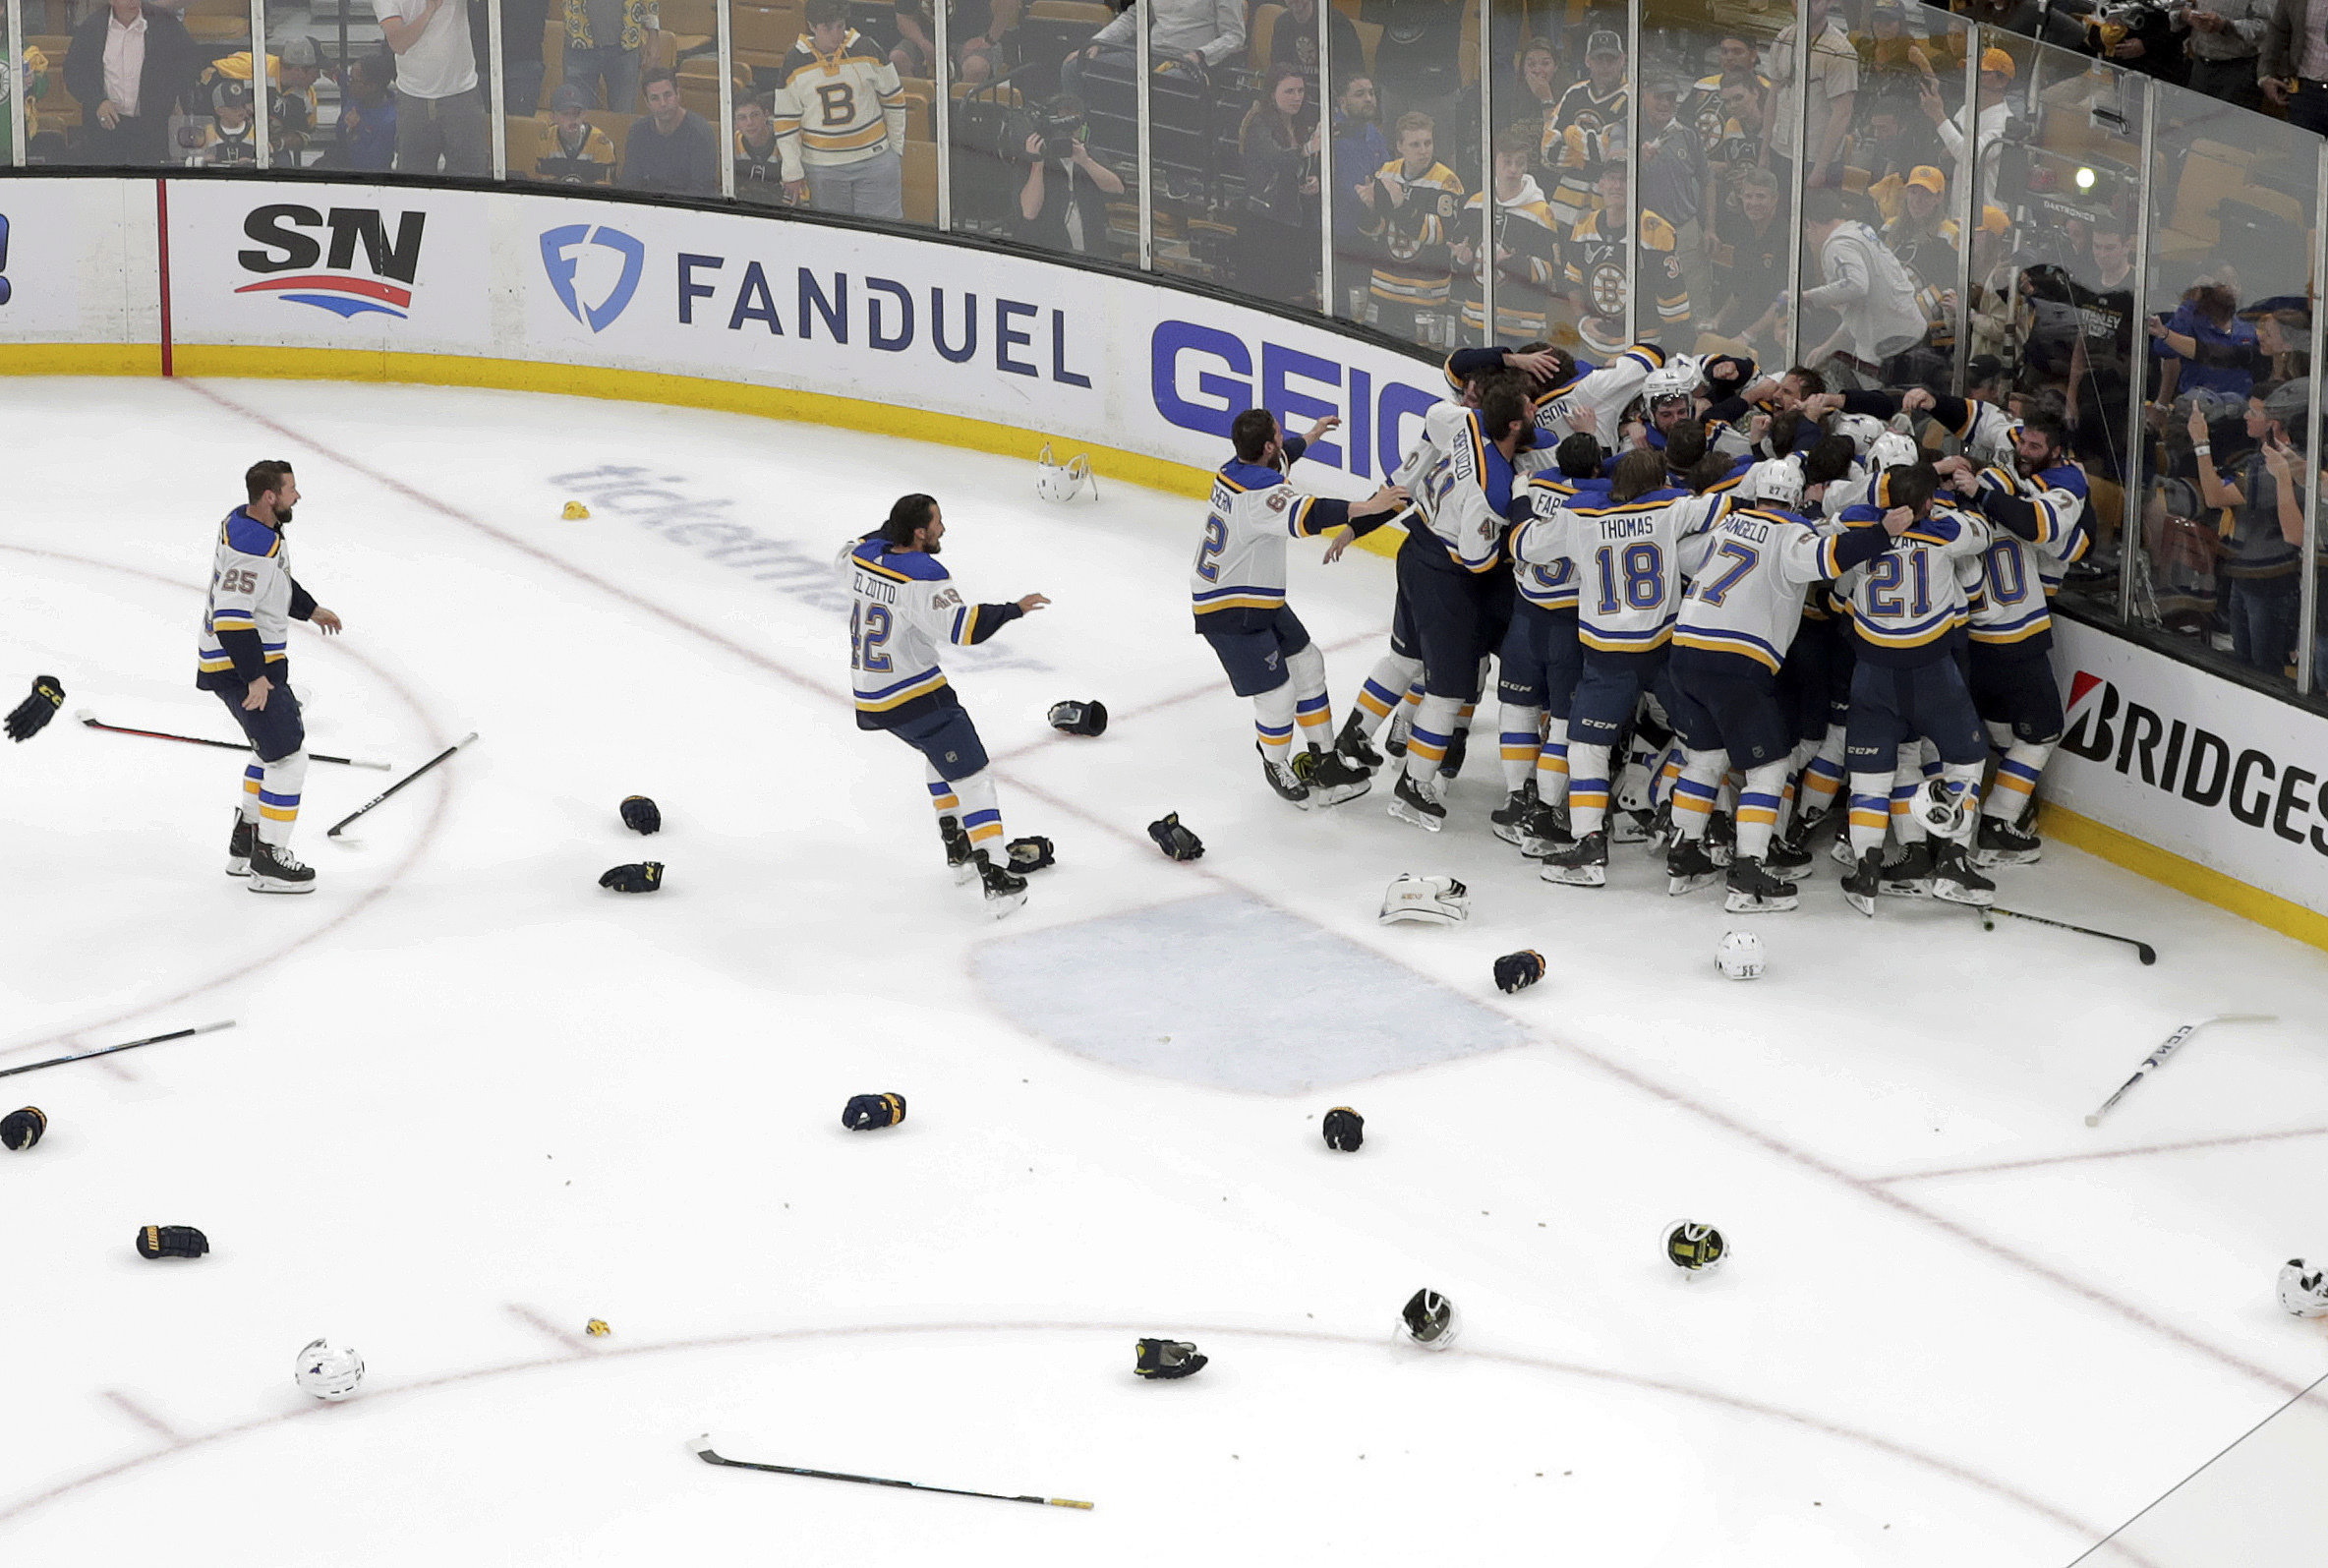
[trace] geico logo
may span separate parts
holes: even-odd
[[[264,249],[239,251],[237,260],[246,271],[268,273],[313,268],[320,261],[328,270],[352,270],[359,246],[365,255],[366,269],[375,275],[410,284],[417,276],[427,213],[414,210],[398,213],[394,238],[389,238],[385,214],[373,208],[330,208],[327,213],[306,206],[288,203],[260,206],[247,216],[244,234]],[[308,230],[327,230],[328,252],[321,238]]]
[[[2222,808],[2237,822],[2328,854],[2328,785],[2318,774],[2254,748],[2241,748],[2211,731],[2123,698],[2113,683],[2083,672],[2073,676],[2069,709],[2074,719],[2059,749],[2112,768],[2116,773],[2206,809]]]
[[[723,324],[730,332],[755,327],[772,336],[813,341],[820,334],[845,346],[860,329],[864,345],[879,352],[902,352],[924,340],[945,361],[961,365],[981,355],[981,335],[996,370],[1090,389],[1092,378],[1070,368],[1070,319],[1066,311],[1033,304],[932,285],[924,295],[896,280],[806,268],[766,268],[756,260],[731,268],[728,257],[681,253],[676,257],[678,320],[681,325]]]
[[[1337,413],[1346,419],[1341,441],[1319,440],[1305,456],[1362,477],[1395,472],[1406,445],[1404,420],[1419,420],[1439,396],[1401,380],[1386,380],[1377,387],[1370,372],[1277,343],[1262,341],[1257,355],[1243,338],[1222,329],[1170,319],[1157,325],[1151,337],[1151,390],[1156,412],[1178,427],[1226,439],[1236,414],[1253,406],[1269,407],[1288,429]]]

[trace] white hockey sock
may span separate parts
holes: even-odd
[[[1777,830],[1782,808],[1781,796],[1789,768],[1787,759],[1779,759],[1749,770],[1737,797],[1735,816],[1737,835],[1736,854],[1741,858],[1759,861],[1766,859],[1773,836]]]
[[[1924,842],[1929,837],[1926,827],[1912,809],[1913,797],[1925,779],[1920,746],[1912,742],[1900,749],[1890,791],[1890,808],[1893,835],[1903,846]]]
[[[1422,670],[1422,661],[1387,653],[1375,666],[1363,684],[1357,699],[1357,710],[1362,716],[1362,727],[1369,736],[1377,732]]]
[[[303,749],[263,765],[257,801],[259,818],[258,831],[262,842],[279,847],[288,843],[298,816],[308,760]]]
[[[1498,721],[1501,765],[1506,793],[1522,790],[1536,775],[1542,746],[1543,710],[1540,707],[1523,706],[1508,703],[1501,705]]]
[[[1405,772],[1420,783],[1435,778],[1452,736],[1460,710],[1465,706],[1459,698],[1425,695],[1421,700],[1414,719],[1405,761]]]
[[[1004,830],[990,769],[982,769],[966,779],[951,782],[951,787],[960,806],[960,820],[974,848],[989,850],[998,863],[1002,861]]]
[[[1848,824],[1851,846],[1855,857],[1862,857],[1870,850],[1881,850],[1891,820],[1890,797],[1894,777],[1890,773],[1854,772],[1849,775],[1850,795]]]
[[[1313,642],[1286,660],[1290,687],[1295,695],[1295,714],[1304,746],[1313,749],[1332,750],[1335,740],[1323,655]]]
[[[1724,749],[1707,752],[1684,752],[1684,761],[1672,787],[1672,819],[1675,829],[1682,839],[1695,842],[1705,838],[1719,786],[1718,782],[1728,767],[1728,755]]]
[[[1543,739],[1538,760],[1536,776],[1540,800],[1549,804],[1563,804],[1568,800],[1570,780],[1566,719],[1547,716]]]
[[[238,812],[245,823],[255,824],[261,820],[261,794],[265,766],[255,761],[246,767],[241,791],[238,798]]]
[[[1572,743],[1568,749],[1571,774],[1568,791],[1572,833],[1579,839],[1604,828],[1609,796],[1609,767],[1611,748],[1605,744]]]
[[[1982,807],[1983,815],[2016,825],[2026,820],[2041,774],[2054,749],[2054,745],[2015,742],[1998,763],[1992,791]]]
[[[1272,690],[1253,697],[1255,729],[1264,756],[1273,762],[1290,767],[1298,702],[1295,683],[1290,679]]]

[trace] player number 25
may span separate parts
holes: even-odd
[[[256,573],[250,569],[229,569],[218,573],[217,589],[223,593],[256,593]]]

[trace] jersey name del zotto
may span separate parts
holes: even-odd
[[[969,646],[981,642],[1021,612],[1018,605],[982,605],[966,602],[943,564],[926,552],[894,552],[888,542],[875,537],[852,544],[841,559],[849,583],[852,689],[858,724],[863,728],[888,728],[959,702],[937,659],[941,645]]]
[[[1707,531],[1684,543],[1684,557],[1690,579],[1672,637],[1674,648],[1740,658],[1777,672],[1800,625],[1806,592],[1812,584],[1833,578],[1886,545],[1881,528],[1851,533],[1823,533],[1801,514],[1775,506],[1731,508]]]
[[[292,618],[304,618],[315,605],[290,576],[285,540],[279,530],[254,519],[240,506],[223,519],[214,552],[213,566],[198,646],[198,686],[207,689],[254,680],[263,674],[279,686],[288,678],[287,626]]]
[[[1269,624],[1286,601],[1288,540],[1317,536],[1348,522],[1348,503],[1302,494],[1278,468],[1233,460],[1215,474],[1203,533],[1191,575],[1192,606],[1198,632],[1240,632],[1257,630]],[[1287,466],[1299,458],[1306,444],[1299,436],[1285,441]]]
[[[2089,547],[2085,474],[2073,464],[2063,464],[2026,479],[2005,464],[1981,472],[1982,492],[1976,502],[1992,523],[1992,539],[1980,558],[1982,590],[1972,606],[1968,635],[1975,645],[1990,648],[2013,647],[2032,653],[2051,646],[2050,600],[2060,589],[2068,565],[2083,557]],[[2010,529],[1998,514],[2007,507],[2026,516],[2036,538],[2025,538]]]

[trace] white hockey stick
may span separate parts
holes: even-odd
[[[2098,1126],[2103,1116],[2151,1072],[2159,1067],[2186,1040],[2198,1029],[2213,1024],[2246,1021],[2277,1021],[2277,1015],[2224,1015],[2211,1016],[2181,1026],[2146,1059],[2138,1070],[2096,1111],[2085,1118],[2087,1127]]]

